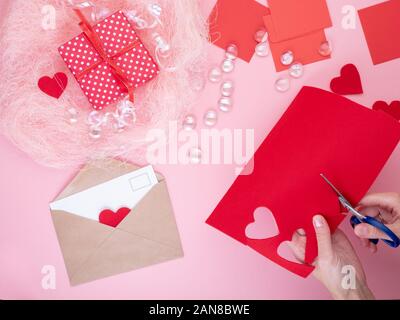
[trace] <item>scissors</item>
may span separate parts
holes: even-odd
[[[350,222],[354,230],[356,225],[363,223],[368,224],[378,229],[387,235],[391,240],[382,240],[388,245],[396,249],[400,244],[400,239],[386,226],[378,220],[374,218],[369,216],[365,216],[356,210],[350,203],[334,185],[321,173],[321,177],[324,179],[337,195],[340,203],[346,210],[352,214]],[[370,243],[377,244],[379,241],[379,239],[369,239]]]

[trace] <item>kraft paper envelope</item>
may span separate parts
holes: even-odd
[[[183,251],[169,196],[165,179],[157,173],[158,182],[140,201],[116,228],[64,211],[51,211],[53,221],[66,266],[71,285],[76,285],[178,258],[183,257]],[[55,200],[59,200],[139,169],[139,167],[114,160],[106,160],[106,162],[88,165],[84,168],[80,172]]]

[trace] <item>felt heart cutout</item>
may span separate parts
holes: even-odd
[[[53,78],[46,76],[41,77],[38,82],[38,86],[41,91],[48,95],[57,99],[59,99],[62,94],[66,88],[68,83],[68,78],[66,74],[61,72],[57,72],[53,77]]]
[[[108,225],[112,227],[117,227],[120,223],[131,211],[129,208],[123,207],[124,208],[120,208],[117,212],[113,212],[113,211],[108,209],[101,212],[99,216],[99,221],[100,223]]]
[[[383,101],[378,101],[373,105],[373,109],[376,110],[381,110],[387,113],[395,118],[395,119],[400,121],[400,101],[392,101],[390,105],[387,103]]]
[[[362,84],[360,75],[355,65],[351,64],[346,64],[341,70],[341,75],[338,77],[333,79],[330,85],[332,92],[342,95],[358,94],[362,94],[363,92]]]
[[[260,207],[255,210],[253,216],[254,214],[254,222],[253,222],[246,226],[245,232],[246,236],[250,239],[259,240],[271,238],[279,234],[279,230],[272,212],[268,208]]]

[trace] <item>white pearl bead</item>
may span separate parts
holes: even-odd
[[[235,44],[231,44],[227,47],[225,55],[227,59],[231,60],[235,60],[237,58],[238,54],[238,49],[236,45]]]
[[[293,52],[289,51],[283,53],[280,60],[282,64],[283,65],[287,66],[292,64],[294,60],[294,56]]]
[[[267,42],[260,42],[256,47],[255,51],[257,55],[257,56],[264,57],[268,56],[269,54],[269,46]]]
[[[207,111],[204,116],[204,124],[209,127],[212,127],[216,125],[218,119],[218,115],[217,112],[213,109],[211,109]]]
[[[232,99],[229,97],[224,97],[219,100],[219,109],[223,112],[228,112],[232,110],[233,104]]]
[[[224,81],[221,86],[221,92],[223,96],[228,97],[232,95],[234,90],[234,86],[233,81],[227,80],[228,81]]]
[[[197,124],[196,117],[193,115],[188,115],[184,118],[183,123],[183,129],[187,131],[189,131],[194,130]]]
[[[322,56],[326,57],[331,55],[332,51],[332,47],[330,42],[328,41],[324,41],[326,42],[321,43],[319,50],[319,54]]]
[[[294,78],[297,79],[302,77],[304,73],[304,68],[302,64],[297,62],[293,64],[292,64],[289,69],[289,75]]]
[[[222,64],[221,69],[222,67],[223,72],[228,73],[232,72],[234,69],[234,63],[233,61],[229,59],[225,59]]]
[[[202,151],[198,148],[191,148],[188,152],[188,156],[190,163],[195,164],[200,164],[201,162],[202,155]]]
[[[287,78],[281,78],[276,81],[275,86],[276,90],[280,92],[285,92],[289,90],[290,88],[290,80]]]
[[[211,82],[216,83],[220,81],[221,81],[222,77],[222,73],[220,68],[218,67],[213,67],[210,71],[209,73],[209,77],[208,77]]]

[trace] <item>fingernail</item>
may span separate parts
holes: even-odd
[[[314,226],[317,228],[319,228],[323,227],[323,221],[320,216],[315,216],[313,219]]]
[[[298,229],[297,232],[298,235],[302,236],[306,236],[306,233],[304,229]]]

